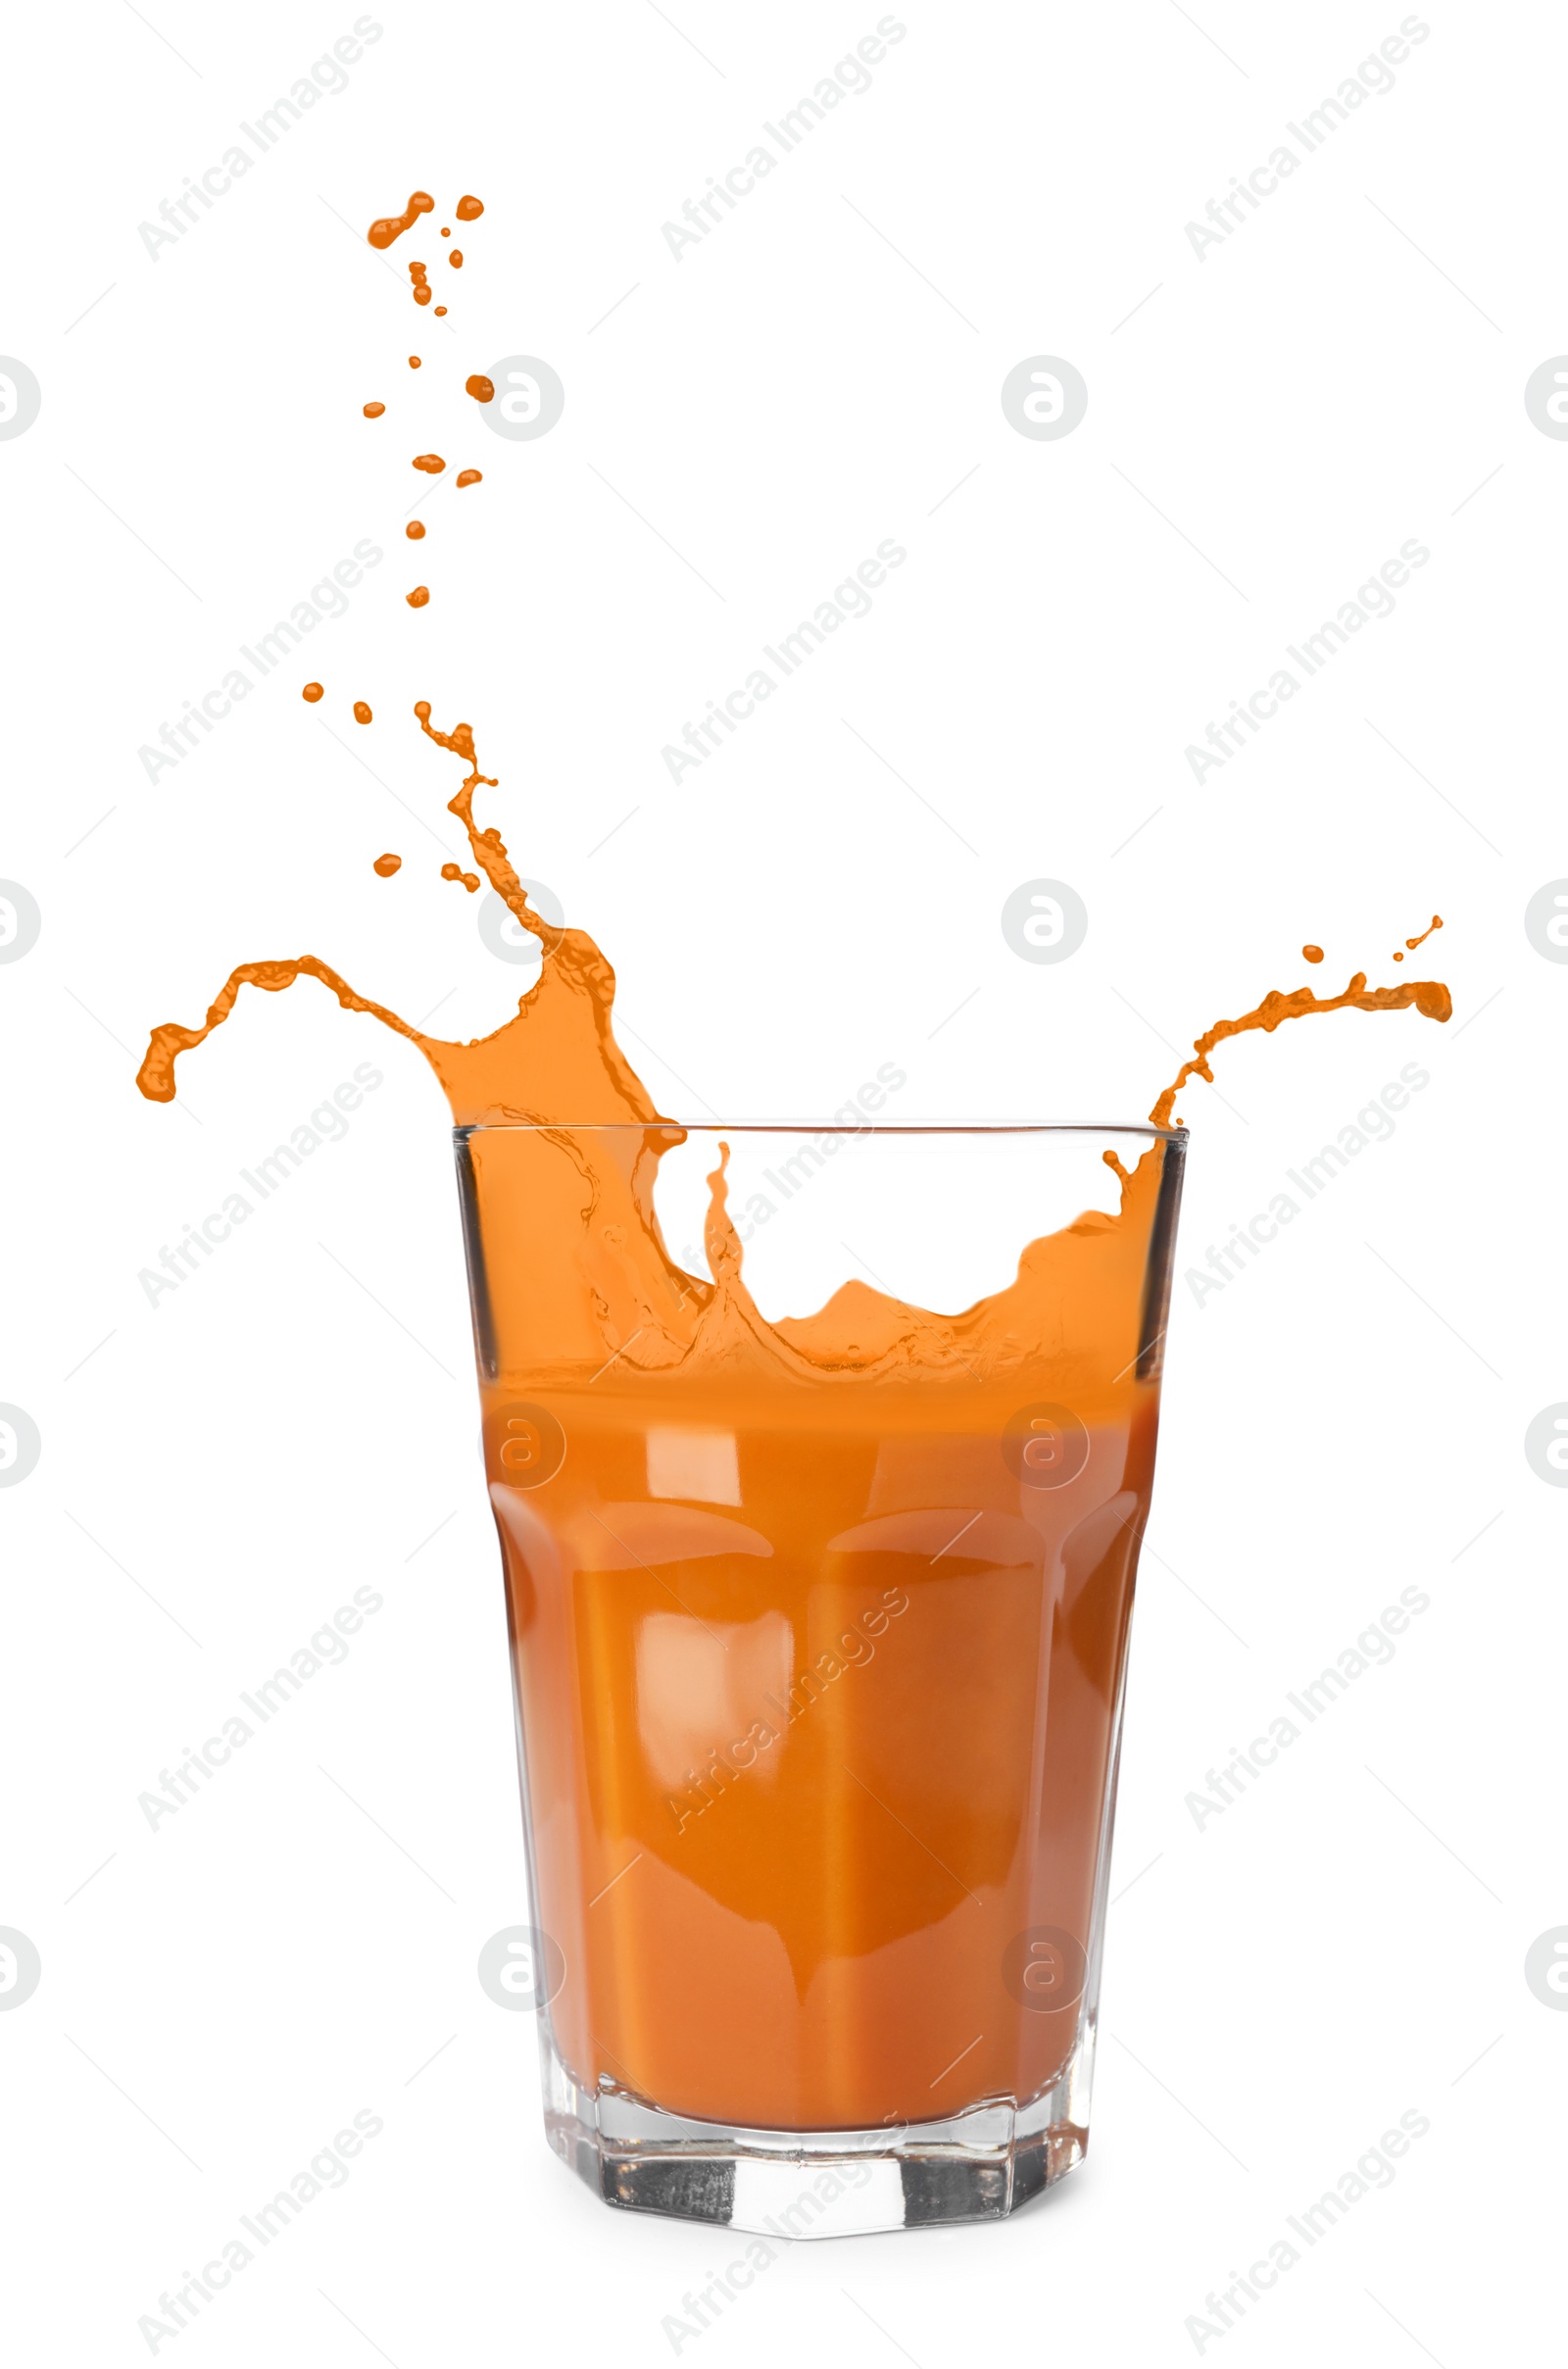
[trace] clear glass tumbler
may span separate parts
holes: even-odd
[[[1084,2154],[1129,1618],[1154,1462],[1160,1366],[1186,1134],[1148,1126],[881,1127],[844,1110],[825,1126],[505,1125],[456,1131],[489,1482],[505,1561],[540,2007],[547,2130],[552,2147],[610,2203],[801,2238],[1006,2215]]]

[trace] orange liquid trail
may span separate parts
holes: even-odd
[[[430,704],[421,700],[414,711],[425,736],[470,768],[448,809],[462,822],[477,868],[521,924],[550,949],[550,959],[514,1016],[489,1036],[464,1045],[427,1038],[385,1007],[357,993],[336,971],[313,956],[242,964],[231,973],[198,1028],[171,1022],[154,1029],[136,1080],[142,1093],[156,1102],[174,1099],[174,1062],[228,1018],[243,985],[276,993],[306,975],[329,987],[344,1009],[371,1015],[419,1047],[446,1090],[456,1125],[500,1124],[516,1117],[571,1116],[590,1122],[637,1119],[657,1123],[661,1115],[610,1034],[614,974],[593,941],[578,930],[554,931],[532,909],[497,829],[476,824],[471,808],[475,789],[497,784],[479,770],[471,727],[464,721],[446,733],[432,725]]]
[[[1195,1058],[1184,1063],[1175,1079],[1159,1095],[1150,1114],[1152,1124],[1169,1126],[1177,1094],[1195,1074],[1213,1083],[1207,1056],[1224,1040],[1259,1029],[1269,1033],[1287,1020],[1342,1010],[1388,1011],[1414,1007],[1426,1017],[1445,1022],[1451,1016],[1451,1001],[1447,987],[1437,981],[1411,981],[1369,991],[1364,973],[1355,973],[1341,996],[1319,999],[1306,986],[1288,993],[1271,990],[1254,1010],[1236,1019],[1221,1019],[1195,1043]]]
[[[385,1008],[360,997],[333,969],[308,954],[291,961],[250,962],[236,967],[210,1006],[204,1024],[193,1028],[171,1022],[154,1029],[135,1082],[148,1099],[167,1103],[175,1097],[174,1064],[179,1055],[203,1042],[212,1030],[227,1018],[242,986],[249,984],[270,993],[288,988],[301,975],[313,976],[332,990],[344,1010],[368,1012],[412,1041],[418,1041],[416,1031]]]
[[[1434,915],[1428,929],[1419,936],[1405,940],[1405,950],[1414,951],[1427,941],[1425,940],[1444,925],[1441,915]],[[1404,958],[1403,952],[1396,952],[1393,957],[1394,962],[1402,962]]]
[[[416,190],[410,197],[406,211],[401,215],[378,219],[372,222],[367,235],[370,246],[383,250],[388,247],[422,215],[432,211],[434,201],[426,192]]]

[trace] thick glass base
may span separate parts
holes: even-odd
[[[552,2147],[606,2202],[618,2207],[714,2223],[767,2238],[831,2238],[1006,2216],[1063,2176],[1085,2155],[1094,2033],[1087,2017],[1066,2068],[1044,2094],[1022,2105],[1008,2097],[987,2099],[942,2120],[862,2130],[772,2131],[680,2119],[607,2080],[596,2093],[579,2085],[557,2051],[543,2016],[540,2037],[547,2135]]]

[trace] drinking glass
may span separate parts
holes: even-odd
[[[870,1123],[856,1106],[823,1125],[481,1125],[455,1131],[490,1493],[503,1548],[532,1920],[508,1944],[537,2005],[549,2144],[607,2202],[784,2236],[814,2237],[1006,2215],[1082,2160],[1087,2131],[1129,1618],[1152,1479],[1185,1131],[1145,1126],[910,1127]]]

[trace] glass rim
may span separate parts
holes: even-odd
[[[464,1142],[476,1135],[518,1133],[735,1134],[836,1135],[850,1140],[867,1136],[970,1138],[991,1139],[1005,1136],[1113,1135],[1187,1144],[1190,1132],[1185,1126],[1162,1127],[1151,1122],[992,1122],[943,1121],[880,1124],[869,1118],[858,1125],[804,1119],[683,1119],[670,1117],[642,1120],[515,1120],[471,1122],[453,1126],[453,1139]]]

